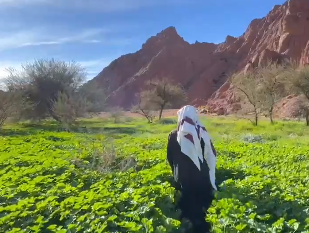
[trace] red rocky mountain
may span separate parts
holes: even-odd
[[[124,55],[115,60],[94,78],[99,84],[109,88],[110,93],[114,93],[110,99],[110,104],[129,108],[135,101],[135,94],[141,90],[146,80],[163,77],[169,77],[173,82],[182,84],[186,88],[191,104],[203,104],[207,102],[213,111],[228,113],[240,107],[235,102],[235,97],[227,81],[230,74],[256,66],[269,59],[276,61],[290,59],[305,62],[309,55],[309,0],[290,0],[282,5],[275,5],[266,17],[252,21],[244,34],[237,38],[228,35],[222,44],[204,43],[198,43],[190,44],[180,37],[174,27],[170,27],[151,37],[143,44],[141,49],[135,53]]]

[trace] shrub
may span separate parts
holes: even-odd
[[[246,135],[241,139],[245,142],[250,143],[263,143],[264,141],[263,137],[259,135],[255,135],[250,134]]]
[[[114,107],[110,109],[110,116],[114,121],[114,123],[116,123],[120,122],[121,117],[124,115],[123,110],[122,108],[118,107]]]
[[[18,121],[21,117],[21,112],[27,108],[31,108],[31,106],[23,97],[19,92],[13,91],[6,92],[0,91],[0,130],[4,123],[6,122],[10,119],[11,120]]]
[[[122,157],[117,153],[113,139],[109,138],[102,140],[101,145],[92,148],[92,152],[85,158],[75,157],[71,162],[77,167],[89,170],[96,171],[103,174],[106,174],[116,170],[125,171],[137,165],[137,163],[134,157],[130,157],[126,158]]]
[[[69,91],[71,92],[59,92],[55,101],[51,101],[52,103],[52,109],[53,115],[57,118],[59,123],[67,130],[69,131],[71,127],[76,121],[78,117],[83,117],[86,115],[87,111],[88,102],[81,96],[77,93],[73,91]]]
[[[168,118],[163,118],[165,119],[161,119],[160,118],[159,123],[165,125],[177,124],[177,120]]]

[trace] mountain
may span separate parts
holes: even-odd
[[[135,94],[142,90],[145,81],[162,77],[170,78],[173,82],[182,84],[187,91],[191,104],[205,104],[208,100],[208,104],[214,112],[231,112],[237,108],[236,99],[228,83],[228,76],[233,73],[256,66],[269,59],[276,61],[290,59],[305,62],[309,55],[309,0],[290,0],[282,5],[275,5],[266,17],[252,21],[244,34],[237,38],[227,35],[225,42],[218,44],[197,42],[190,44],[180,37],[174,27],[170,27],[151,37],[143,44],[141,49],[134,53],[121,56],[100,72],[93,80],[108,88],[111,94],[110,104],[128,108],[135,102]]]
[[[285,59],[292,59],[303,64],[309,62],[309,0],[290,0],[281,5],[277,5],[271,10],[267,16],[261,19],[257,19],[253,20],[244,34],[238,38],[232,45],[233,49],[236,53],[235,55],[239,54],[241,48],[245,47],[243,55],[238,64],[238,71],[245,70],[259,65],[269,59],[276,61],[281,61]],[[228,82],[226,82],[223,86],[212,95],[208,101],[209,109],[214,112],[229,113],[234,109],[239,107]],[[297,103],[297,97],[288,96],[281,104],[282,109],[278,109],[280,116],[292,117],[296,110],[290,112],[283,108],[290,106],[289,102],[292,103]],[[231,45],[227,46],[224,43],[225,51],[231,51]],[[236,45],[237,41],[242,41],[240,46]]]

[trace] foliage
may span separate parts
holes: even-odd
[[[286,71],[286,68],[282,65],[277,64],[275,63],[267,62],[266,65],[259,67],[257,72],[258,72],[261,79],[261,90],[262,94],[260,95],[261,97],[261,103],[263,110],[266,110],[269,116],[270,120],[270,121],[273,125],[274,122],[273,117],[273,112],[275,104],[279,102],[285,95],[286,97],[286,91],[284,87],[284,79]]]
[[[233,85],[236,89],[236,93],[251,106],[251,108],[254,114],[254,119],[252,123],[257,126],[258,124],[258,117],[261,111],[262,105],[262,101],[263,87],[261,84],[259,69],[255,68],[257,69],[250,70],[246,72],[237,73],[232,77],[231,81]]]
[[[0,232],[159,232],[180,232],[185,226],[177,220],[179,213],[174,208],[174,190],[169,181],[173,178],[170,169],[166,163],[166,145],[167,135],[176,125],[146,124],[139,120],[118,124],[91,119],[79,123],[88,129],[88,133],[70,132],[55,132],[53,123],[47,122],[41,125],[19,124],[5,127],[0,140]],[[231,233],[242,232],[307,232],[309,228],[308,208],[309,204],[308,179],[307,170],[309,162],[308,130],[297,122],[277,122],[272,125],[263,121],[256,127],[246,122],[231,118],[209,118],[204,123],[214,139],[214,143],[219,155],[216,175],[220,189],[216,194],[216,199],[212,204],[207,217],[213,226],[213,233],[227,232]],[[135,157],[137,162],[135,167],[128,170],[113,169],[106,173],[99,170],[100,165],[91,167],[93,159],[104,153],[115,155],[115,159]],[[248,131],[255,135],[261,135],[264,143],[245,143],[241,140]],[[77,158],[90,166],[81,167],[71,162]],[[109,149],[102,146],[114,145]],[[105,140],[113,137],[113,142]]]
[[[22,69],[20,70],[9,69],[9,74],[5,81],[7,89],[18,91],[29,101],[35,105],[35,108],[30,111],[25,112],[23,115],[30,119],[43,119],[49,116],[53,117],[55,120],[59,120],[52,110],[52,103],[57,100],[57,96],[59,92],[64,92],[68,90],[77,90],[85,80],[86,76],[85,70],[78,64],[74,62],[65,62],[52,59],[50,60],[38,60],[32,63],[22,65]]]
[[[16,120],[20,118],[20,113],[21,115],[22,110],[31,108],[31,106],[21,95],[21,94],[15,91],[7,91],[9,92],[0,91],[0,128],[2,127],[5,122],[9,119],[11,119]]]
[[[172,118],[167,118],[159,120],[160,125],[161,124],[165,124],[165,125],[169,124],[176,125],[177,124],[177,120],[176,120]]]
[[[51,103],[53,115],[57,117],[58,120],[68,131],[72,125],[76,121],[78,117],[85,117],[88,110],[89,104],[86,99],[77,92],[72,90],[70,91],[62,92],[58,92],[56,100],[52,101],[52,105]]]
[[[305,113],[306,121],[307,126],[309,126],[309,75],[309,66],[307,65],[308,66],[303,66],[299,67],[291,66],[289,70],[290,71],[286,73],[286,80],[288,81],[288,85],[294,93],[299,94],[300,94],[304,97],[305,97],[302,105],[302,109],[303,109]]]
[[[148,89],[144,90],[141,94],[141,97],[145,103],[155,109],[159,109],[159,120],[161,119],[163,111],[166,107],[177,108],[183,105],[186,101],[187,96],[186,95],[185,91],[178,85],[173,84],[169,79],[165,78],[163,79],[157,79],[149,81],[147,84]]]
[[[121,117],[125,114],[123,114],[123,109],[119,107],[113,107],[109,109],[110,115],[110,116],[114,121],[114,123],[118,123],[119,122]]]
[[[113,140],[109,138],[102,138],[101,147],[94,147],[91,154],[87,156],[87,159],[85,158],[82,159],[76,156],[71,162],[77,167],[83,169],[96,171],[102,174],[107,174],[113,171],[124,171],[131,168],[135,166],[136,160],[132,157],[126,158],[122,158],[118,155],[116,150],[114,144]],[[88,139],[94,143],[98,143],[98,140]],[[85,146],[90,146],[86,143],[81,143]]]
[[[263,137],[259,135],[255,135],[250,134],[246,135],[243,137],[243,141],[249,143],[253,143],[257,142],[262,143],[263,141]]]
[[[78,89],[78,93],[82,96],[87,100],[88,106],[87,108],[89,113],[99,113],[105,110],[106,106],[107,98],[106,90],[101,87],[94,81],[91,81],[84,84]]]

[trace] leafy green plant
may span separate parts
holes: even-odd
[[[20,124],[5,128],[7,134],[0,136],[0,232],[140,232],[184,232],[190,224],[178,221],[179,213],[174,206],[174,190],[170,183],[172,175],[169,167],[166,163],[166,138],[169,131],[176,127],[172,125],[163,125],[159,123],[148,124],[142,120],[133,120],[129,125],[136,130],[134,134],[118,129],[128,127],[127,123],[122,124],[102,123],[102,119],[98,120],[91,120],[79,122],[88,128],[88,133],[75,132],[52,132],[52,123],[37,125]],[[215,139],[214,143],[219,155],[216,175],[220,188],[208,212],[207,218],[212,225],[212,232],[232,232],[308,232],[309,226],[308,210],[309,202],[308,182],[309,150],[308,141],[309,135],[302,123],[277,121],[274,125],[261,121],[257,128],[247,122],[226,118],[208,118],[205,122],[207,129]],[[267,137],[276,137],[278,140],[267,140],[263,143],[245,143],[238,137],[248,131],[253,135],[263,135],[267,128]],[[71,161],[78,158],[85,166],[77,166]],[[98,132],[93,129],[102,127],[116,129]],[[99,170],[108,163],[113,169]],[[127,169],[125,164],[133,160],[133,166]],[[229,135],[228,144],[225,138],[220,138],[224,134]],[[295,137],[288,137],[293,130]],[[109,154],[105,160],[104,154]]]

